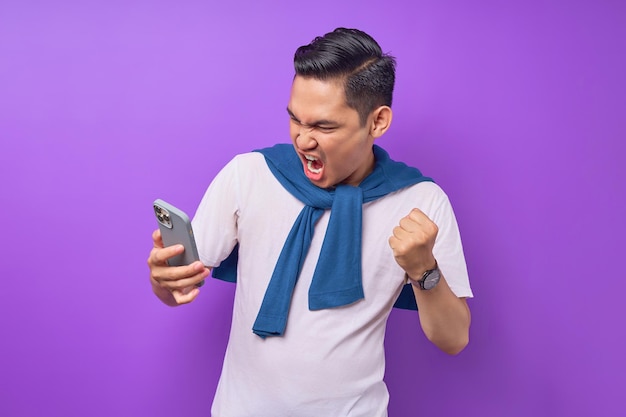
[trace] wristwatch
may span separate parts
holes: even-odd
[[[429,270],[425,271],[420,280],[414,280],[407,276],[409,280],[412,284],[417,285],[422,290],[429,290],[435,287],[439,283],[441,276],[437,263],[434,268]]]

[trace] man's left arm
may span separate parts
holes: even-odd
[[[456,354],[463,350],[469,341],[469,330],[471,319],[470,311],[465,299],[457,297],[450,288],[444,276],[440,273],[439,282],[431,289],[422,289],[418,282],[423,277],[425,272],[436,268],[437,264],[433,251],[435,240],[439,231],[437,225],[433,222],[420,209],[413,209],[394,229],[389,241],[396,261],[404,271],[412,284],[419,310],[419,315],[421,326],[428,339],[443,351],[450,354]]]

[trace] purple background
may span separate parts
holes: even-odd
[[[0,416],[208,416],[228,333],[233,287],[211,279],[195,304],[173,310],[164,306],[150,293],[146,263],[155,226],[150,203],[158,197],[171,201],[192,214],[212,177],[234,154],[288,140],[286,106],[292,74],[292,55],[296,47],[338,26],[358,27],[372,34],[399,61],[393,127],[379,142],[396,158],[418,166],[447,190],[458,215],[475,296],[470,346],[458,357],[448,357],[426,342],[413,312],[393,311],[387,330],[387,350],[391,416],[611,416],[624,414],[623,396],[626,386],[624,280],[623,262],[626,244],[624,142],[626,138],[626,8],[621,1],[395,1],[237,2],[132,0],[128,1],[7,1],[0,3],[0,245]]]

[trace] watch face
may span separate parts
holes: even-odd
[[[440,274],[438,269],[436,269],[431,271],[430,272],[423,280],[423,287],[426,291],[427,290],[434,288],[438,283],[440,279]]]

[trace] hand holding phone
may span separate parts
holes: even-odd
[[[168,259],[167,263],[171,266],[183,266],[188,265],[199,260],[198,253],[193,233],[191,222],[185,212],[166,202],[160,199],[156,199],[153,204],[154,213],[156,217],[164,246],[167,247],[179,244],[185,248],[183,252]],[[197,286],[202,286],[205,281],[201,281]]]

